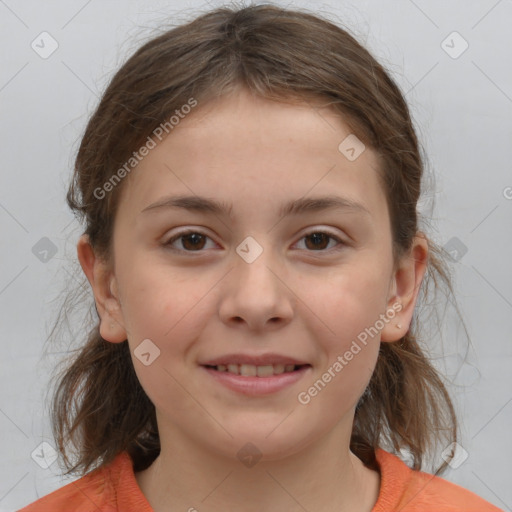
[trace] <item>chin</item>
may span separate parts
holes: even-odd
[[[236,431],[228,429],[234,438],[223,444],[223,449],[228,448],[230,457],[234,452],[236,457],[243,462],[245,456],[252,456],[260,461],[270,461],[281,460],[294,455],[302,450],[310,444],[315,436],[310,433],[300,432],[295,428],[291,428],[291,425],[283,426],[277,422],[270,428],[261,429],[254,425],[249,429]]]

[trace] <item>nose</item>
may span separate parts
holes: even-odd
[[[270,250],[264,250],[256,260],[249,263],[235,253],[234,267],[225,278],[224,287],[219,312],[221,320],[232,327],[238,325],[254,331],[271,330],[281,328],[291,321],[297,299],[293,291],[293,286],[282,265],[277,263]]]

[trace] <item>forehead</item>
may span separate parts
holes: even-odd
[[[337,112],[309,101],[299,104],[282,103],[254,96],[243,91],[198,105],[173,128],[169,135],[145,156],[128,178],[121,199],[120,208],[129,203],[131,212],[137,214],[152,202],[172,193],[214,197],[223,202],[236,204],[233,210],[253,208],[259,204],[261,210],[273,204],[277,212],[282,203],[301,197],[336,193],[361,203],[376,217],[385,215],[387,210],[383,191],[380,186],[377,173],[379,163],[374,152],[368,147],[354,160],[349,160],[339,147],[343,141],[357,142],[348,126]]]

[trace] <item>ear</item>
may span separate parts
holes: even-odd
[[[398,341],[406,334],[409,328],[422,281],[427,268],[428,258],[428,242],[425,236],[422,232],[418,232],[414,239],[410,252],[402,258],[392,277],[392,281],[390,285],[391,290],[387,305],[388,317],[391,318],[389,313],[392,309],[396,312],[392,320],[386,323],[381,332],[381,341],[388,342]]]
[[[97,310],[100,317],[100,334],[104,340],[114,343],[124,342],[127,338],[127,334],[124,325],[120,301],[117,296],[117,284],[116,279],[108,265],[105,261],[96,256],[87,235],[82,235],[79,240],[77,246],[77,253],[80,264],[93,290]]]

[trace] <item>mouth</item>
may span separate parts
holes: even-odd
[[[219,385],[237,394],[255,397],[272,395],[290,387],[295,385],[311,374],[312,370],[312,365],[308,364],[267,364],[263,365],[243,364],[233,364],[202,364],[200,366],[208,377],[214,386]]]
[[[296,372],[311,366],[310,364],[280,364],[258,365],[259,366],[248,364],[220,364],[218,365],[201,365],[206,368],[221,373],[227,373],[244,377],[256,377],[265,378]]]

